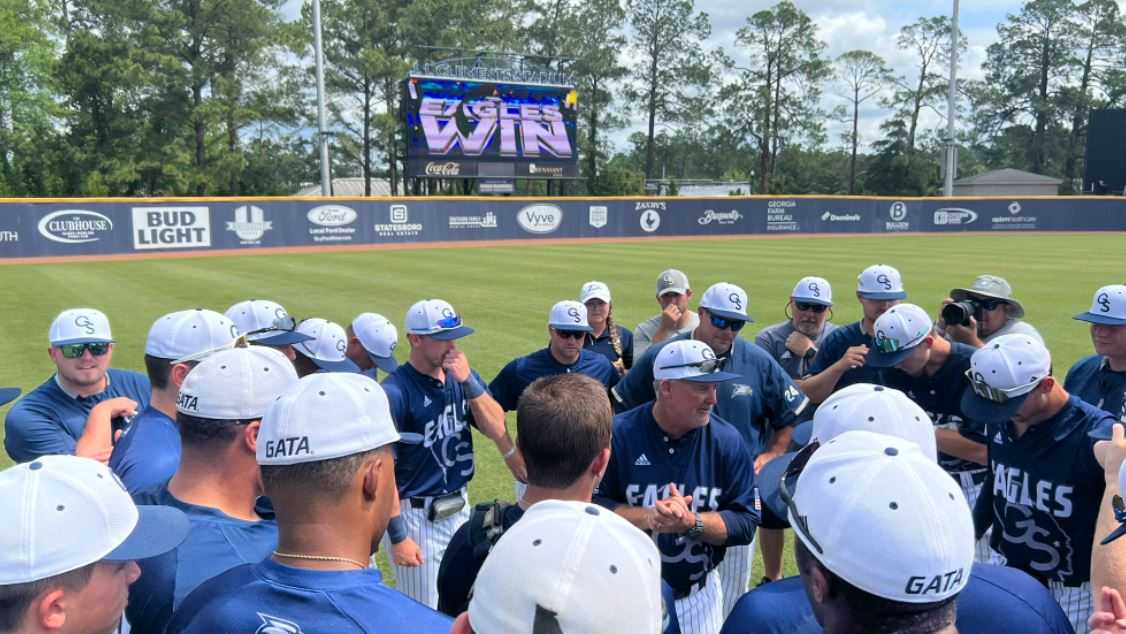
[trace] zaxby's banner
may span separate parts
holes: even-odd
[[[453,241],[672,236],[993,231],[1126,231],[1126,198],[942,199],[780,198],[731,198],[545,199],[447,198],[359,199],[183,199],[179,201],[130,199],[94,203],[79,199],[60,202],[10,200],[0,203],[0,258],[145,253],[169,253],[219,249],[339,245],[367,245]]]

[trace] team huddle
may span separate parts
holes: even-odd
[[[221,313],[200,308],[156,318],[144,343],[145,374],[110,368],[115,342],[107,315],[92,307],[64,310],[47,332],[56,373],[12,406],[5,421],[5,449],[16,465],[0,473],[0,501],[15,518],[0,534],[0,632],[272,633],[357,632],[604,633],[1126,632],[1126,516],[1120,493],[1126,485],[1126,285],[1103,286],[1076,320],[1088,322],[1093,351],[1057,379],[1050,352],[1005,279],[985,274],[942,300],[938,316],[910,302],[897,269],[875,264],[859,273],[855,295],[864,315],[851,325],[832,324],[833,287],[824,277],[804,277],[793,286],[784,321],[762,329],[753,341],[738,334],[752,320],[746,291],[728,282],[714,283],[696,299],[685,273],[667,269],[655,281],[659,313],[630,330],[614,322],[610,287],[591,280],[547,312],[548,346],[512,360],[487,382],[457,343],[475,331],[449,302],[426,298],[409,307],[402,324],[410,352],[398,360],[399,329],[389,318],[369,311],[344,326],[319,317],[298,322],[273,300],[246,300]],[[497,451],[513,478],[515,499],[471,504],[468,491],[480,451]],[[798,576],[782,578],[785,530],[793,530]],[[374,560],[382,547],[396,582],[385,584]],[[750,578],[757,543],[764,576]],[[0,388],[0,404],[15,400],[20,390]],[[495,449],[474,447],[474,427]],[[515,439],[506,425],[506,412],[516,412]]]

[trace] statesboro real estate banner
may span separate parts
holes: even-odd
[[[0,258],[119,254],[300,246],[365,245],[451,241],[730,235],[993,231],[1126,231],[1126,198],[1094,198],[970,199],[766,198],[732,198],[542,199],[474,198],[328,199],[120,199],[110,202],[90,202],[82,199],[26,202],[12,199],[0,203]]]

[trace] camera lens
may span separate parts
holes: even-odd
[[[975,311],[974,305],[968,301],[950,303],[943,307],[941,314],[943,321],[949,325],[957,325],[968,326]]]

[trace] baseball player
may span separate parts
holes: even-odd
[[[565,373],[577,373],[589,376],[600,382],[608,389],[617,383],[619,376],[607,358],[584,347],[584,342],[591,329],[587,319],[587,310],[584,304],[576,301],[564,300],[555,304],[550,311],[548,320],[549,346],[538,351],[515,359],[505,365],[489,385],[489,391],[505,411],[515,411],[520,396],[526,387],[539,377]]]
[[[982,485],[988,475],[985,425],[977,421],[968,420],[961,407],[962,394],[970,388],[964,376],[975,348],[966,344],[951,342],[935,334],[930,316],[920,307],[913,304],[899,304],[881,315],[875,322],[874,349],[868,353],[867,364],[877,368],[895,368],[884,373],[887,384],[903,391],[927,412],[937,427],[935,431],[940,451],[939,464],[960,483],[971,508],[975,505]],[[991,561],[992,556],[987,537],[983,537],[977,544],[975,560],[981,562]]]
[[[877,264],[867,268],[858,276],[857,295],[864,315],[861,320],[837,329],[826,337],[808,370],[808,376],[797,383],[813,403],[820,403],[834,391],[855,383],[883,384],[883,374],[879,369],[866,364],[866,357],[872,345],[874,323],[878,317],[907,296],[898,270],[888,265]]]
[[[757,336],[755,342],[770,353],[792,379],[800,379],[806,375],[810,366],[826,336],[839,327],[828,320],[832,307],[832,289],[830,283],[823,278],[810,276],[800,279],[794,287],[787,305],[787,320],[764,328]]]
[[[398,343],[398,330],[385,316],[370,312],[359,314],[346,329],[347,342],[346,353],[347,358],[357,365],[366,376],[376,380],[379,369],[390,375],[399,365],[394,353]]]
[[[699,317],[697,313],[689,309],[688,305],[693,294],[687,276],[677,269],[668,269],[658,276],[656,284],[656,300],[661,309],[661,313],[639,324],[633,334],[633,359],[640,358],[647,350],[652,345],[668,339],[678,334],[683,334],[696,328],[699,322]]]
[[[717,569],[728,547],[751,544],[759,517],[754,490],[753,461],[739,431],[712,412],[717,402],[717,384],[742,379],[739,374],[719,371],[720,363],[711,347],[700,341],[674,340],[656,350],[652,374],[658,385],[656,400],[618,415],[614,421],[610,464],[595,492],[595,500],[626,518],[637,527],[653,532],[663,558],[662,575],[673,589],[680,629],[687,634],[719,632],[723,619],[723,588]]]
[[[177,403],[177,421],[181,438],[181,460],[176,472],[169,481],[133,496],[139,504],[155,504],[181,509],[192,523],[187,539],[175,550],[141,563],[142,576],[130,589],[130,599],[126,614],[135,632],[163,632],[173,613],[188,594],[202,582],[237,565],[262,561],[275,548],[278,534],[271,507],[257,504],[263,492],[254,453],[262,417],[281,392],[298,382],[292,363],[279,351],[264,346],[224,349],[205,358],[189,372],[181,387]]]
[[[179,389],[195,362],[175,363],[179,359],[222,347],[238,336],[237,329],[224,315],[206,309],[191,309],[166,314],[154,322],[147,336],[144,359],[147,375],[152,388],[149,405],[132,420],[114,447],[108,464],[122,480],[132,495],[167,482],[178,469],[181,453],[180,434],[174,420]],[[103,414],[108,419],[114,412],[108,411]],[[104,406],[98,405],[95,413]]]
[[[967,376],[972,388],[963,395],[962,410],[972,419],[986,422],[989,430],[988,458],[991,479],[985,483],[992,495],[979,497],[976,514],[980,517],[990,510],[991,540],[997,562],[1023,570],[1047,584],[1078,633],[1087,632],[1087,619],[1092,608],[1089,578],[1092,542],[1104,488],[1103,471],[1092,452],[1093,437],[1108,438],[1114,417],[1069,394],[1051,375],[1051,358],[1048,350],[1028,335],[1004,335],[973,354]]]
[[[334,322],[319,318],[311,318],[302,321],[296,332],[307,335],[310,339],[292,345],[295,355],[293,362],[299,377],[319,372],[338,372],[359,373],[361,369],[346,356],[348,339],[344,328]]]
[[[620,374],[624,374],[633,364],[633,333],[623,326],[617,325],[614,320],[610,289],[605,283],[598,281],[589,281],[581,287],[579,301],[586,306],[591,332],[586,338],[584,343],[585,347],[606,357]]]
[[[421,442],[415,445],[399,444],[395,467],[400,512],[392,517],[387,532],[398,589],[432,608],[437,606],[437,576],[444,553],[453,533],[470,517],[466,487],[475,470],[470,424],[494,442],[517,481],[525,481],[524,463],[505,427],[504,411],[491,396],[483,382],[455,341],[474,332],[448,302],[436,298],[416,302],[408,311],[404,322],[411,348],[409,359],[383,380],[393,417],[400,432],[421,435]]]
[[[1111,413],[1120,421],[1126,422],[1126,284],[1104,286],[1096,291],[1089,311],[1076,315],[1074,319],[1090,323],[1090,331],[1095,353],[1080,360],[1069,370],[1064,383],[1065,389],[1086,402]]]
[[[920,406],[899,390],[870,384],[854,384],[831,395],[817,410],[812,421],[811,444],[801,451],[789,453],[771,462],[760,472],[758,482],[764,509],[786,518],[788,509],[781,493],[782,478],[796,479],[799,469],[790,470],[790,465],[803,460],[845,433],[858,431],[875,432],[909,441],[919,446],[928,459],[936,460],[938,453],[931,420]],[[1066,634],[1073,631],[1070,623],[1046,587],[1025,573],[1007,567],[977,563],[972,568],[967,586],[959,596],[957,611],[957,629],[963,634],[994,634],[1006,630],[1047,634]],[[724,625],[724,634],[751,632],[759,634],[821,633],[800,577],[794,576],[756,588],[740,598]]]
[[[6,451],[14,462],[26,462],[43,455],[58,454],[75,454],[107,461],[109,454],[113,430],[99,426],[87,426],[87,419],[93,407],[106,400],[122,397],[130,399],[141,409],[147,406],[151,389],[148,380],[141,374],[129,371],[110,369],[114,344],[109,321],[105,314],[92,308],[76,308],[62,311],[52,323],[49,332],[49,356],[56,367],[56,373],[13,405],[6,417],[4,442]]]
[[[721,360],[723,370],[739,375],[737,379],[717,385],[716,415],[733,425],[741,433],[753,459],[756,472],[763,465],[789,448],[794,424],[808,402],[782,368],[763,349],[738,336],[738,332],[752,319],[747,315],[748,297],[740,287],[726,283],[718,283],[708,289],[700,300],[700,322],[693,332],[676,336],[672,341],[697,340],[708,345]],[[612,391],[620,411],[654,399],[654,362],[663,344],[659,344],[635,362],[635,366]],[[725,614],[745,590],[750,578],[754,546],[728,548],[719,572],[725,591]]]
[[[399,440],[384,391],[371,379],[357,374],[327,373],[306,376],[275,399],[263,417],[256,452],[264,486],[277,512],[278,544],[264,560],[235,568],[200,585],[183,603],[167,633],[259,632],[263,633],[336,632],[410,632],[447,634],[453,621],[385,586],[378,569],[369,567],[369,557],[375,551],[393,508],[395,484],[392,445]]]
[[[295,357],[292,345],[303,341],[307,341],[312,337],[297,331],[298,322],[279,304],[270,300],[252,299],[234,304],[223,314],[237,326],[240,334],[245,335],[250,343],[272,347],[279,350],[292,361]]]

